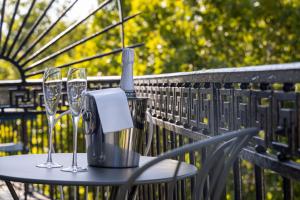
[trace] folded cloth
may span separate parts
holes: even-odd
[[[89,95],[93,96],[96,102],[97,107],[103,131],[105,134],[122,130],[130,128],[133,128],[133,123],[129,108],[129,106],[125,92],[119,88],[112,88],[110,89],[104,89],[95,91],[91,91],[87,92]]]

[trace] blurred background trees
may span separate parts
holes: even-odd
[[[298,52],[300,45],[300,0],[294,0],[174,0],[132,0],[124,2],[125,11],[124,16],[128,16],[142,11],[142,14],[126,23],[125,27],[126,35],[126,45],[142,42],[146,44],[136,50],[135,75],[137,75],[199,70],[209,68],[232,67],[278,63],[294,62],[299,60],[300,56]],[[103,53],[121,47],[119,28],[118,27],[102,35],[83,45],[77,47],[73,50],[58,57],[54,61],[45,63],[41,68],[48,66],[56,66],[99,53]],[[116,6],[112,9],[106,9],[99,12],[93,17],[63,38],[52,47],[37,58],[36,61],[82,38],[90,35],[119,20]],[[121,62],[120,55],[111,56],[77,65],[83,67],[87,67],[90,76],[103,75],[119,75],[121,71]],[[38,30],[29,38],[31,42],[44,30],[71,1],[65,0],[55,4],[39,26]],[[75,18],[63,20],[46,36],[33,51],[34,52],[71,24]],[[42,0],[37,2],[31,18],[22,33],[26,33],[40,14],[41,10],[47,6],[47,0]],[[8,64],[0,61],[0,79],[15,79],[18,75]],[[30,4],[31,0],[22,0],[21,9],[12,30],[13,37],[22,21]],[[7,12],[12,14],[16,0],[9,0]],[[6,24],[10,21],[11,14],[6,14],[5,18]],[[4,36],[7,31],[7,25],[4,29]],[[99,5],[103,0],[97,0]],[[70,13],[71,16],[77,13]],[[22,37],[18,40],[22,42]]]
[[[300,57],[299,51],[300,47],[300,0],[124,0],[125,16],[129,16],[142,11],[142,14],[134,19],[127,22],[125,26],[126,45],[142,42],[146,43],[143,47],[136,49],[135,74],[137,75],[187,71],[225,67],[239,67],[253,65],[294,62],[299,61]],[[100,53],[104,53],[121,47],[120,32],[118,27],[58,57],[53,61],[45,63],[40,69],[50,66],[57,66]],[[50,48],[30,63],[35,62],[83,38],[91,35],[111,24],[119,21],[116,6],[99,12],[93,17],[57,42],[54,46]],[[79,67],[86,67],[90,76],[120,75],[121,71],[121,55],[113,55],[107,57],[77,65]],[[73,0],[57,0],[22,49],[22,51],[26,50],[35,40],[59,15]],[[69,13],[67,18],[59,22],[56,26],[28,55],[31,55],[72,24],[82,16],[80,7]],[[12,53],[18,48],[39,16],[47,6],[50,0],[37,0],[30,17],[20,36]],[[243,193],[246,199],[255,199],[255,183],[252,165],[243,161]],[[266,199],[282,199],[281,183],[279,175],[274,176],[271,171],[266,171]],[[30,5],[33,0],[21,0],[20,8],[13,26],[10,38],[15,38]],[[19,79],[18,71],[11,63],[0,59],[0,80]],[[3,33],[0,51],[6,38],[14,9],[17,0],[6,0],[6,13],[4,19]],[[78,0],[85,3],[93,1],[95,6],[104,0]],[[300,194],[299,183],[294,183],[295,193]],[[233,191],[233,186],[229,184],[228,191]],[[226,199],[232,199],[233,195],[229,193]],[[7,44],[11,45],[12,39]],[[1,6],[4,0],[0,0]]]

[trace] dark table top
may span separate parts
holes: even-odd
[[[87,186],[96,185],[100,186],[107,185],[115,186],[124,184],[127,180],[137,168],[102,168],[88,167],[88,172],[73,173],[67,172],[63,172],[59,168],[51,169],[37,168],[36,165],[45,162],[47,156],[44,154],[33,154],[29,155],[22,155],[2,157],[0,159],[0,179],[7,181],[13,181],[27,183],[52,184],[55,185],[83,185]],[[171,181],[175,169],[178,162],[174,160],[166,160],[150,168],[146,171],[137,179],[136,184],[161,183]],[[197,171],[196,167],[182,162],[178,175],[178,179],[183,179],[195,175]],[[72,158],[72,154],[53,154],[53,161],[63,165],[63,167],[67,167],[71,165]],[[86,154],[78,154],[78,166],[87,166],[87,161]],[[142,156],[140,160],[140,166],[154,158]]]

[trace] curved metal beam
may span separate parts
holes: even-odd
[[[4,22],[6,13],[7,0],[2,0],[2,4],[0,24],[0,58],[13,64],[18,69],[23,83],[28,78],[44,72],[44,70],[33,71],[33,69],[40,67],[45,63],[56,58],[62,54],[67,52],[82,44],[83,44],[96,37],[107,32],[115,27],[120,26],[121,34],[122,48],[115,49],[109,52],[99,54],[61,65],[55,67],[63,68],[100,58],[122,52],[125,46],[125,42],[124,23],[140,14],[140,13],[124,18],[123,13],[123,0],[102,0],[102,3],[95,8],[87,15],[78,20],[53,38],[39,49],[31,54],[34,49],[58,23],[74,6],[79,0],[73,0],[62,12],[56,20],[49,23],[48,27],[29,44],[28,43],[49,11],[53,6],[56,0],[49,0],[45,7],[37,17],[27,31],[24,30],[26,26],[34,8],[38,1],[36,0],[30,0],[30,4],[27,11],[17,28],[16,33],[12,36],[13,29],[16,24],[16,17],[21,4],[21,0],[17,0],[15,1],[13,13],[9,22]],[[47,50],[65,36],[75,29],[100,10],[113,2],[118,4],[118,9],[119,21],[114,23],[91,35],[77,41],[73,42],[53,53],[38,60],[37,59],[41,54]],[[4,37],[3,29],[4,23],[8,28],[8,33]],[[127,47],[129,48],[134,48],[142,46],[144,44],[137,44]],[[22,41],[18,42],[22,37]],[[34,60],[35,62],[31,64]]]
[[[17,12],[20,2],[20,0],[17,0],[14,10],[11,20],[8,31],[4,44],[4,46],[3,46],[1,54],[4,55],[7,47],[10,36],[12,30],[13,24],[14,26],[15,19]]]
[[[18,62],[20,63],[34,48],[51,30],[55,27],[58,23],[74,6],[78,1],[79,0],[76,0],[72,3],[71,3],[69,7],[53,22],[44,32],[40,34],[37,38],[28,48],[17,61]]]
[[[20,28],[19,29],[16,36],[15,37],[13,42],[9,49],[7,54],[5,55],[8,57],[9,57],[12,51],[13,50],[16,43],[19,38],[21,33],[22,33],[22,31],[26,24],[29,17],[34,6],[36,2],[36,0],[32,0],[32,2],[27,12],[27,13],[24,18]]]
[[[1,16],[0,27],[0,46],[1,48],[2,36],[2,29],[4,21],[5,9],[6,4],[6,0],[3,0],[1,12]]]
[[[78,64],[82,63],[96,59],[101,58],[106,56],[115,54],[119,53],[123,51],[123,48],[119,48],[107,53],[104,53],[89,57],[79,60],[65,64],[58,66],[55,67],[60,68],[64,68]],[[44,70],[38,70],[40,71],[29,73],[31,74],[25,75],[26,78],[41,74],[45,73],[44,72]],[[137,44],[126,47],[128,48],[135,48],[140,47],[144,45],[143,43],[139,43],[141,44]]]
[[[118,6],[119,16],[121,24],[121,37],[122,47],[124,50],[125,44],[125,43],[124,36],[125,38],[124,29],[124,24],[123,11],[123,7],[122,2],[123,4],[122,0],[118,0]]]
[[[33,25],[25,37],[25,38],[21,43],[19,47],[15,53],[14,54],[12,58],[13,59],[15,59],[16,58],[18,54],[22,49],[28,41],[31,36],[42,20],[46,15],[48,11],[52,6],[55,1],[56,0],[51,0],[47,7],[44,11],[38,18],[34,23]]]
[[[124,19],[124,21],[122,22],[115,23],[108,26],[102,30],[90,36],[75,42],[68,46],[46,57],[34,63],[28,67],[24,69],[25,72],[33,69],[54,58],[55,58],[60,55],[90,40],[95,38],[96,37],[101,35],[118,26],[123,23],[124,23],[140,14],[141,13],[139,13],[132,16],[130,16]],[[25,67],[23,66],[21,65],[21,67]]]
[[[4,60],[10,63],[19,71],[20,77],[22,81],[22,82],[26,82],[25,72],[24,71],[19,64],[20,63],[18,63],[14,60],[8,57],[1,55],[0,54],[0,59]]]
[[[42,53],[47,49],[50,47],[60,39],[73,30],[78,26],[84,22],[98,11],[105,7],[108,4],[113,0],[107,0],[101,4],[89,14],[85,17],[75,23],[59,34],[45,45],[40,49],[37,51],[25,61],[23,65],[25,65],[38,56]]]

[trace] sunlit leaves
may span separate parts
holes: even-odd
[[[300,43],[300,4],[298,0],[179,0],[133,0],[124,2],[124,16],[128,16],[142,11],[142,15],[125,24],[125,45],[144,42],[146,46],[136,49],[135,75],[197,70],[205,68],[232,67],[239,67],[249,65],[259,65],[271,63],[281,63],[297,61],[300,59],[299,49]],[[42,67],[59,65],[93,55],[110,51],[121,47],[120,30],[118,27],[58,57],[54,61],[45,63]],[[111,6],[111,8],[100,11],[90,20],[79,27],[63,39],[54,47],[45,52],[40,58],[84,37],[88,36],[119,20],[117,6]],[[81,67],[87,67],[89,76],[102,75],[119,75],[121,71],[121,55],[115,55],[80,64]],[[57,26],[36,48],[40,47],[68,26],[70,22],[65,21]],[[28,26],[32,24],[41,11],[35,10]],[[43,30],[50,19],[46,19],[38,30]],[[45,1],[39,1],[37,7],[45,7]],[[20,19],[17,19],[16,24],[20,24]],[[14,26],[14,32],[18,28]]]

